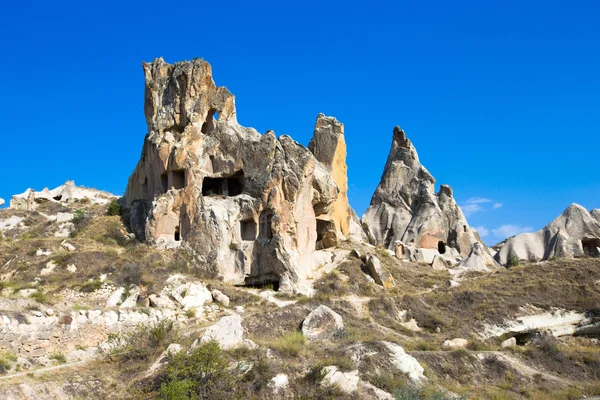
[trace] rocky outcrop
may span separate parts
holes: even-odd
[[[0,207],[4,205],[5,204],[5,200],[1,198],[0,199]]]
[[[86,200],[93,204],[107,204],[111,201],[116,199],[117,197],[107,192],[76,186],[74,181],[66,181],[63,185],[51,190],[46,188],[38,192],[32,189],[27,189],[24,193],[12,196],[9,207],[12,209],[34,211],[39,203],[44,202],[71,203]]]
[[[242,318],[236,314],[235,315],[227,316],[220,319],[217,323],[206,330],[200,341],[202,344],[214,340],[219,344],[221,348],[226,350],[235,348],[241,345],[243,341],[244,329],[241,324]]]
[[[160,247],[177,247],[182,243],[193,252],[198,263],[214,271],[225,280],[237,284],[273,283],[283,289],[292,289],[298,281],[309,276],[313,269],[312,254],[317,246],[330,247],[348,233],[350,207],[346,204],[347,179],[345,175],[345,148],[342,125],[334,119],[320,115],[317,120],[315,136],[310,151],[287,136],[276,137],[272,130],[262,134],[237,124],[234,96],[224,87],[217,87],[212,78],[211,66],[202,59],[170,65],[160,58],[143,66],[146,80],[145,111],[148,128],[140,160],[129,180],[124,200],[130,209],[132,229],[136,236]]]
[[[600,210],[596,209],[589,212],[583,207],[574,203],[567,208],[561,215],[537,232],[520,234],[508,240],[496,254],[495,259],[500,263],[504,265],[520,260],[538,261],[553,258],[567,258],[587,256],[600,257],[600,222],[599,218]]]
[[[349,236],[350,232],[351,212],[348,202],[347,194],[348,190],[347,168],[346,161],[346,146],[344,136],[344,125],[332,117],[327,117],[319,113],[314,130],[314,135],[308,146],[309,150],[314,154],[316,158],[327,170],[337,187],[339,192],[335,201],[329,207],[327,204],[315,205],[315,212],[317,219],[317,224],[326,224],[331,221],[334,224],[336,233],[340,233],[345,237]]]
[[[471,252],[472,246],[476,239],[461,210],[454,200],[451,187],[442,184],[438,193],[434,193],[435,179],[419,161],[416,150],[401,128],[394,127],[392,147],[380,182],[372,198],[371,203],[361,220],[371,242],[395,251],[397,241],[416,248],[439,249],[439,253],[444,253],[447,246],[454,248],[464,257]]]

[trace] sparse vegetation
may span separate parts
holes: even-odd
[[[109,205],[107,211],[107,215],[110,216],[119,216],[121,213],[121,206],[118,200],[112,200]]]
[[[294,356],[298,356],[306,344],[306,340],[302,333],[298,331],[292,331],[294,332],[289,332],[284,335],[274,340],[267,343],[268,346],[284,354]]]
[[[49,358],[56,361],[59,364],[64,364],[68,361],[67,360],[64,354],[60,352],[55,352],[50,355]]]

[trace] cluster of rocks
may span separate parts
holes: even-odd
[[[28,189],[23,193],[12,196],[10,203],[10,208],[18,210],[35,211],[40,203],[45,202],[68,203],[87,201],[93,204],[107,204],[111,201],[118,198],[116,196],[104,191],[77,186],[75,185],[74,181],[66,181],[64,184],[52,190],[45,188],[41,191],[36,191],[32,189]]]
[[[574,203],[567,208],[561,215],[537,232],[520,234],[508,240],[495,255],[495,259],[504,266],[521,260],[534,261],[546,260],[551,258],[600,257],[600,209],[594,209],[590,211],[579,205]]]

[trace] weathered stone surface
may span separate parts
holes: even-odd
[[[395,398],[391,394],[380,389],[368,382],[359,379],[358,386],[358,390],[359,398],[364,399],[388,400],[392,400]]]
[[[145,112],[148,129],[139,163],[129,179],[125,197],[125,204],[131,208],[131,226],[136,235],[159,247],[177,247],[183,243],[196,257],[198,263],[216,271],[224,279],[233,283],[285,283],[289,288],[312,273],[312,254],[318,242],[324,246],[335,244],[348,228],[347,179],[345,175],[345,148],[340,122],[319,115],[312,149],[330,168],[318,161],[311,151],[284,135],[277,138],[271,130],[262,135],[253,129],[243,127],[237,123],[234,97],[225,87],[217,87],[212,78],[212,67],[202,59],[170,65],[161,59],[143,65],[146,81]],[[322,216],[323,222],[317,223],[317,215]],[[321,148],[336,144],[335,149]]]
[[[451,269],[450,273],[457,277],[468,271],[488,271],[492,268],[500,267],[499,266],[485,247],[477,241],[473,246],[471,253],[465,258],[461,262],[457,267]]]
[[[535,261],[544,260],[551,258],[568,258],[586,256],[600,256],[600,212],[597,208],[590,213],[583,207],[574,203],[567,208],[561,215],[537,232],[520,234],[508,240],[502,248],[496,253],[495,258],[501,265],[508,265],[512,258]]]
[[[309,340],[317,340],[330,339],[344,327],[342,317],[328,307],[323,305],[322,304],[310,313],[302,323],[302,334]]]
[[[391,288],[395,286],[395,281],[393,277],[389,271],[383,266],[378,258],[374,255],[366,256],[366,266],[369,272],[369,275],[374,279],[376,283],[382,286],[387,289]]]
[[[205,343],[213,340],[217,341],[222,349],[230,349],[235,348],[242,344],[243,340],[244,329],[241,324],[242,320],[241,316],[237,315],[232,315],[221,318],[218,323],[208,328],[204,333],[201,339],[201,343]]]
[[[454,200],[451,187],[442,184],[439,193],[434,193],[435,178],[420,164],[415,148],[400,127],[395,127],[393,135],[392,147],[379,185],[374,194],[370,205],[362,219],[363,224],[371,241],[375,244],[381,244],[392,250],[396,250],[396,241],[400,241],[408,245],[419,248],[440,249],[441,254],[444,246],[454,247],[464,256],[468,255],[476,238],[469,226],[460,208]]]
[[[501,346],[502,348],[506,348],[516,346],[517,342],[515,337],[512,337],[502,341]]]
[[[438,255],[435,255],[431,265],[434,270],[445,270],[449,267],[447,263],[443,258]]]
[[[358,388],[359,378],[358,374],[358,370],[347,372],[343,372],[339,370],[337,366],[328,366],[323,368],[325,375],[322,381],[322,384],[328,386],[336,385],[342,392],[349,394],[356,392]]]
[[[287,375],[282,373],[281,373],[279,374],[278,374],[269,381],[268,387],[272,389],[275,393],[279,394],[283,392],[288,388],[289,384],[289,379]]]
[[[0,207],[4,205],[5,204],[5,200],[1,198],[0,199]]]

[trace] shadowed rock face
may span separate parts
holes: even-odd
[[[210,65],[202,59],[168,65],[161,58],[143,65],[146,81],[145,110],[148,129],[140,160],[128,182],[125,201],[131,208],[131,223],[134,232],[156,246],[175,247],[183,243],[193,251],[200,262],[230,282],[239,283],[273,282],[289,288],[312,272],[312,254],[319,238],[316,215],[334,223],[325,228],[333,230],[332,241],[345,236],[350,213],[346,195],[347,183],[342,124],[331,118],[320,115],[317,120],[315,138],[310,151],[287,136],[276,137],[272,130],[262,135],[252,128],[245,128],[237,123],[234,96],[225,88],[215,86]],[[322,130],[338,139],[331,141]]]
[[[586,256],[600,256],[600,209],[595,209],[589,212],[583,207],[574,203],[567,208],[562,214],[546,226],[537,232],[520,234],[508,240],[494,257],[498,262],[505,265],[515,257],[520,260],[540,261],[555,257],[560,258],[568,258]]]
[[[403,131],[398,127],[394,127],[392,147],[380,182],[372,198],[371,203],[362,219],[363,225],[372,243],[384,245],[386,248],[394,250],[396,240],[416,247],[437,249],[446,245],[455,248],[464,256],[469,254],[476,239],[461,210],[454,200],[451,187],[442,184],[438,193],[434,193],[435,178],[420,164],[416,150]]]

